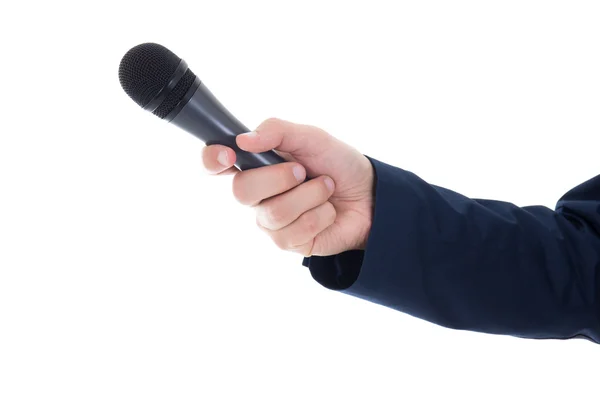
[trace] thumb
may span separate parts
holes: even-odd
[[[270,118],[261,123],[259,127],[252,132],[238,135],[236,139],[237,144],[241,149],[249,152],[258,153],[275,149],[282,152],[289,153],[295,156],[314,155],[322,150],[327,141],[331,137],[325,132],[318,128],[307,125],[302,125],[274,118]]]

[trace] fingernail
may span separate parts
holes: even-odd
[[[256,131],[251,131],[243,134],[241,134],[242,136],[251,137],[256,137],[258,135]]]
[[[304,179],[304,168],[298,165],[297,165],[293,167],[293,173],[298,182],[302,182]]]
[[[324,180],[325,185],[326,185],[330,192],[333,192],[334,188],[334,183],[332,179],[328,177],[327,176]]]
[[[218,155],[217,157],[217,161],[223,166],[229,167],[228,155],[226,150],[221,150]]]

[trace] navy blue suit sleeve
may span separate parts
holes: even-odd
[[[520,207],[506,202],[468,198],[450,190],[429,184],[410,172],[370,159],[375,171],[375,203],[373,223],[365,251],[350,251],[333,256],[305,258],[303,264],[308,266],[313,277],[323,286],[380,304],[445,327],[528,338],[546,338],[563,339],[581,336],[600,343],[600,175],[570,191],[559,200],[555,210],[540,206]]]

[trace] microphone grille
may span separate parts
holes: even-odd
[[[119,68],[119,80],[121,85],[124,90],[136,103],[142,107],[146,106],[160,91],[169,81],[175,71],[181,60],[178,56],[163,46],[155,43],[144,43],[131,48],[122,58]]]
[[[173,89],[159,106],[153,113],[160,118],[163,119],[170,113],[185,96],[187,92],[190,88],[196,79],[196,75],[188,68],[185,73]]]

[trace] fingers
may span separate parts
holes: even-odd
[[[313,248],[316,236],[333,224],[336,218],[336,211],[333,205],[328,201],[302,214],[299,218],[289,225],[277,231],[272,231],[264,229],[279,248],[300,253],[306,256],[311,255]]]
[[[257,217],[257,223],[264,228],[271,230],[279,230],[290,224],[307,211],[317,207],[326,202],[333,193],[334,189],[334,183],[332,179],[325,176],[321,176],[298,186],[280,195],[266,200],[262,202],[256,207]]]
[[[291,122],[273,118],[264,121],[255,131],[239,135],[235,138],[239,147],[243,150],[256,153],[276,149],[283,152],[300,154],[317,151],[322,147],[322,143],[328,139],[330,135],[319,129],[311,126],[295,124]]]
[[[306,174],[304,167],[297,163],[293,162],[287,162],[279,164],[243,171],[236,174],[233,180],[233,193],[236,199],[241,203],[245,205],[255,205],[263,200],[287,191],[297,186],[304,181]]]
[[[202,162],[205,169],[211,174],[227,174],[236,173],[237,169],[233,166],[236,160],[236,154],[231,148],[220,145],[211,145],[203,148],[202,153]]]
[[[296,252],[308,256],[312,253],[316,236],[334,223],[336,216],[335,207],[328,201],[334,190],[334,183],[332,179],[325,176],[321,176],[305,183],[275,197],[265,200],[257,206],[257,225],[268,234],[279,248]]]
[[[203,165],[212,174],[236,173],[233,179],[233,195],[242,204],[256,207],[257,214],[256,223],[280,248],[301,253],[308,257],[315,249],[316,237],[335,223],[337,211],[329,200],[333,193],[335,184],[330,177],[321,176],[306,182],[307,170],[295,160],[308,160],[322,155],[335,139],[322,130],[311,126],[294,124],[290,122],[272,118],[263,122],[255,131],[237,136],[236,141],[240,149],[255,153],[276,150],[288,161],[280,164],[262,167],[239,172],[234,167],[236,153],[229,147],[218,145],[207,146],[202,153]]]

